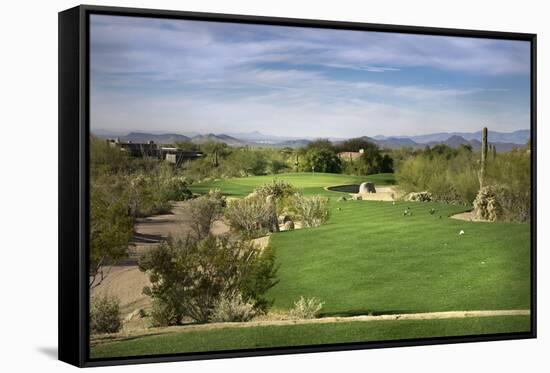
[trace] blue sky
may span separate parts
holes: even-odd
[[[259,131],[267,134],[301,137],[343,137],[385,135],[415,135],[435,132],[476,131],[487,125],[492,130],[506,132],[530,128],[530,49],[529,42],[368,32],[128,17],[92,15],[90,40],[91,92],[91,128],[118,131],[229,133]]]

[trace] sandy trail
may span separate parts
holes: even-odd
[[[487,317],[510,316],[528,316],[531,314],[529,309],[518,309],[516,310],[487,310],[453,311],[403,314],[381,315],[374,316],[364,315],[345,317],[329,317],[310,319],[259,320],[259,321],[195,324],[158,328],[147,328],[129,331],[125,331],[112,335],[103,335],[97,336],[93,339],[92,344],[96,344],[106,342],[111,342],[131,337],[172,333],[180,333],[194,331],[219,329],[228,328],[240,328],[270,326],[300,325],[309,324],[322,324],[346,322],[396,321],[397,320],[424,320]]]

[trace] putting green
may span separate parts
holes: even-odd
[[[358,184],[367,181],[373,182],[377,185],[391,185],[396,183],[393,174],[380,174],[365,176],[358,176],[324,173],[284,173],[281,174],[224,179],[205,182],[192,185],[190,188],[194,193],[205,193],[212,189],[220,189],[225,195],[235,197],[242,197],[252,192],[256,187],[274,180],[284,180],[292,184],[306,195],[319,194],[330,196],[336,196],[335,192],[326,191],[324,187],[335,185]]]

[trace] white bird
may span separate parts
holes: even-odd
[[[464,230],[460,230],[459,235],[464,235],[465,234]]]

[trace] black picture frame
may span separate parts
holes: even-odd
[[[81,367],[176,361],[319,352],[472,342],[536,338],[536,263],[536,141],[537,97],[536,34],[377,24],[335,21],[251,16],[99,6],[81,5],[59,13],[59,170],[59,300],[59,360]],[[88,261],[88,223],[89,185],[88,181],[89,101],[89,18],[90,14],[98,14],[244,23],[353,30],[378,31],[397,33],[471,37],[528,41],[531,46],[531,188],[531,332],[456,337],[424,338],[397,341],[350,343],[287,348],[275,348],[135,357],[91,359],[89,355],[89,343],[88,316],[89,312]]]

